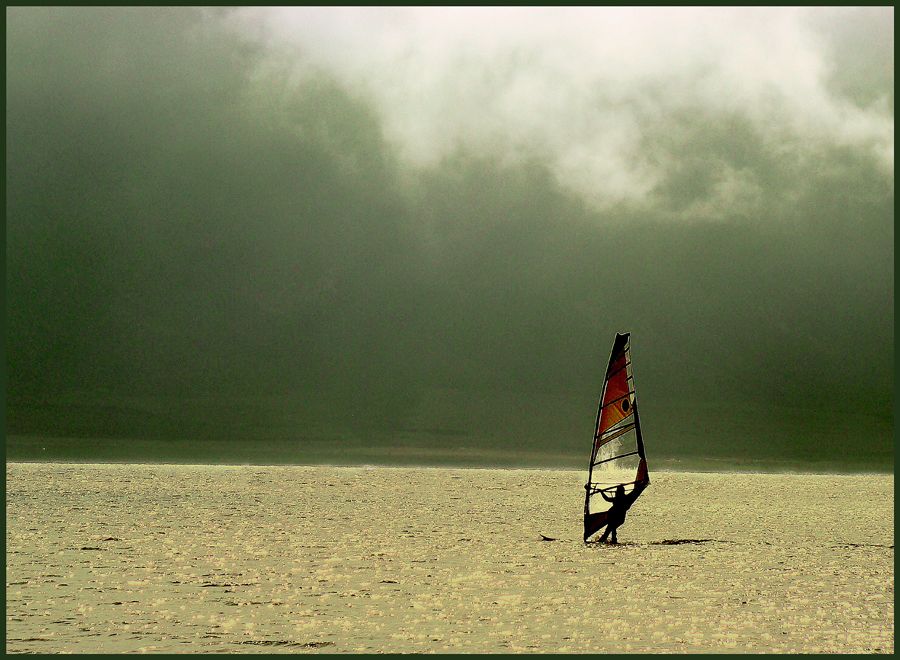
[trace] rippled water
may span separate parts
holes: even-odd
[[[893,652],[893,476],[852,476],[657,473],[619,531],[621,546],[584,545],[580,540],[584,473],[578,471],[304,467],[41,464],[7,464],[7,652],[203,652],[658,651]]]

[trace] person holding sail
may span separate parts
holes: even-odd
[[[614,497],[609,497],[605,492],[599,491],[604,500],[611,503],[612,507],[607,512],[607,528],[598,540],[601,543],[606,541],[607,537],[611,535],[610,544],[617,544],[617,528],[624,523],[627,511],[641,493],[649,483],[649,480],[637,482],[634,488],[630,494],[626,494],[623,485],[619,484],[616,488]]]

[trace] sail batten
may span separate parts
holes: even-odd
[[[605,408],[611,405],[613,405],[623,400],[627,397],[634,395],[634,390],[629,390],[629,391],[615,399],[603,404],[602,408]]]
[[[639,452],[637,450],[618,455],[598,461],[594,462],[594,466],[600,465],[606,463],[624,458],[635,455],[639,455]]]
[[[626,423],[612,427],[596,438],[599,447],[606,443],[624,433],[635,428],[636,424],[633,420],[626,421]]]
[[[621,487],[630,500],[636,499],[649,483],[649,479],[636,396],[630,351],[630,333],[618,333],[615,338],[601,391],[594,431],[588,478],[585,485],[584,534],[585,541],[609,523],[607,511],[593,511],[602,507],[609,510],[609,503],[601,495],[612,493]]]
[[[611,378],[613,376],[623,369],[627,368],[631,365],[631,361],[627,361],[619,367],[618,365],[614,372],[607,373],[607,379]]]

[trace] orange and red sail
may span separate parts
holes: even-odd
[[[606,525],[606,512],[591,512],[591,497],[605,492],[608,496],[620,485],[636,498],[649,483],[649,478],[636,403],[630,359],[630,334],[616,334],[604,380],[594,437],[588,481],[586,488],[584,531],[585,540]],[[593,482],[594,468],[601,465],[620,471],[624,469],[636,469],[634,478],[618,482]],[[607,446],[603,451],[604,458],[600,459],[601,447]]]
[[[633,414],[632,395],[628,384],[627,355],[624,349],[621,354],[610,363],[607,373],[606,385],[601,406],[597,430],[595,435],[599,438],[604,433],[627,417]]]

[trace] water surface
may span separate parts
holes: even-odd
[[[620,547],[585,545],[580,541],[584,471],[426,468],[12,463],[7,465],[7,650],[11,652],[346,652],[657,651],[893,652],[893,476],[657,473],[619,531]]]

